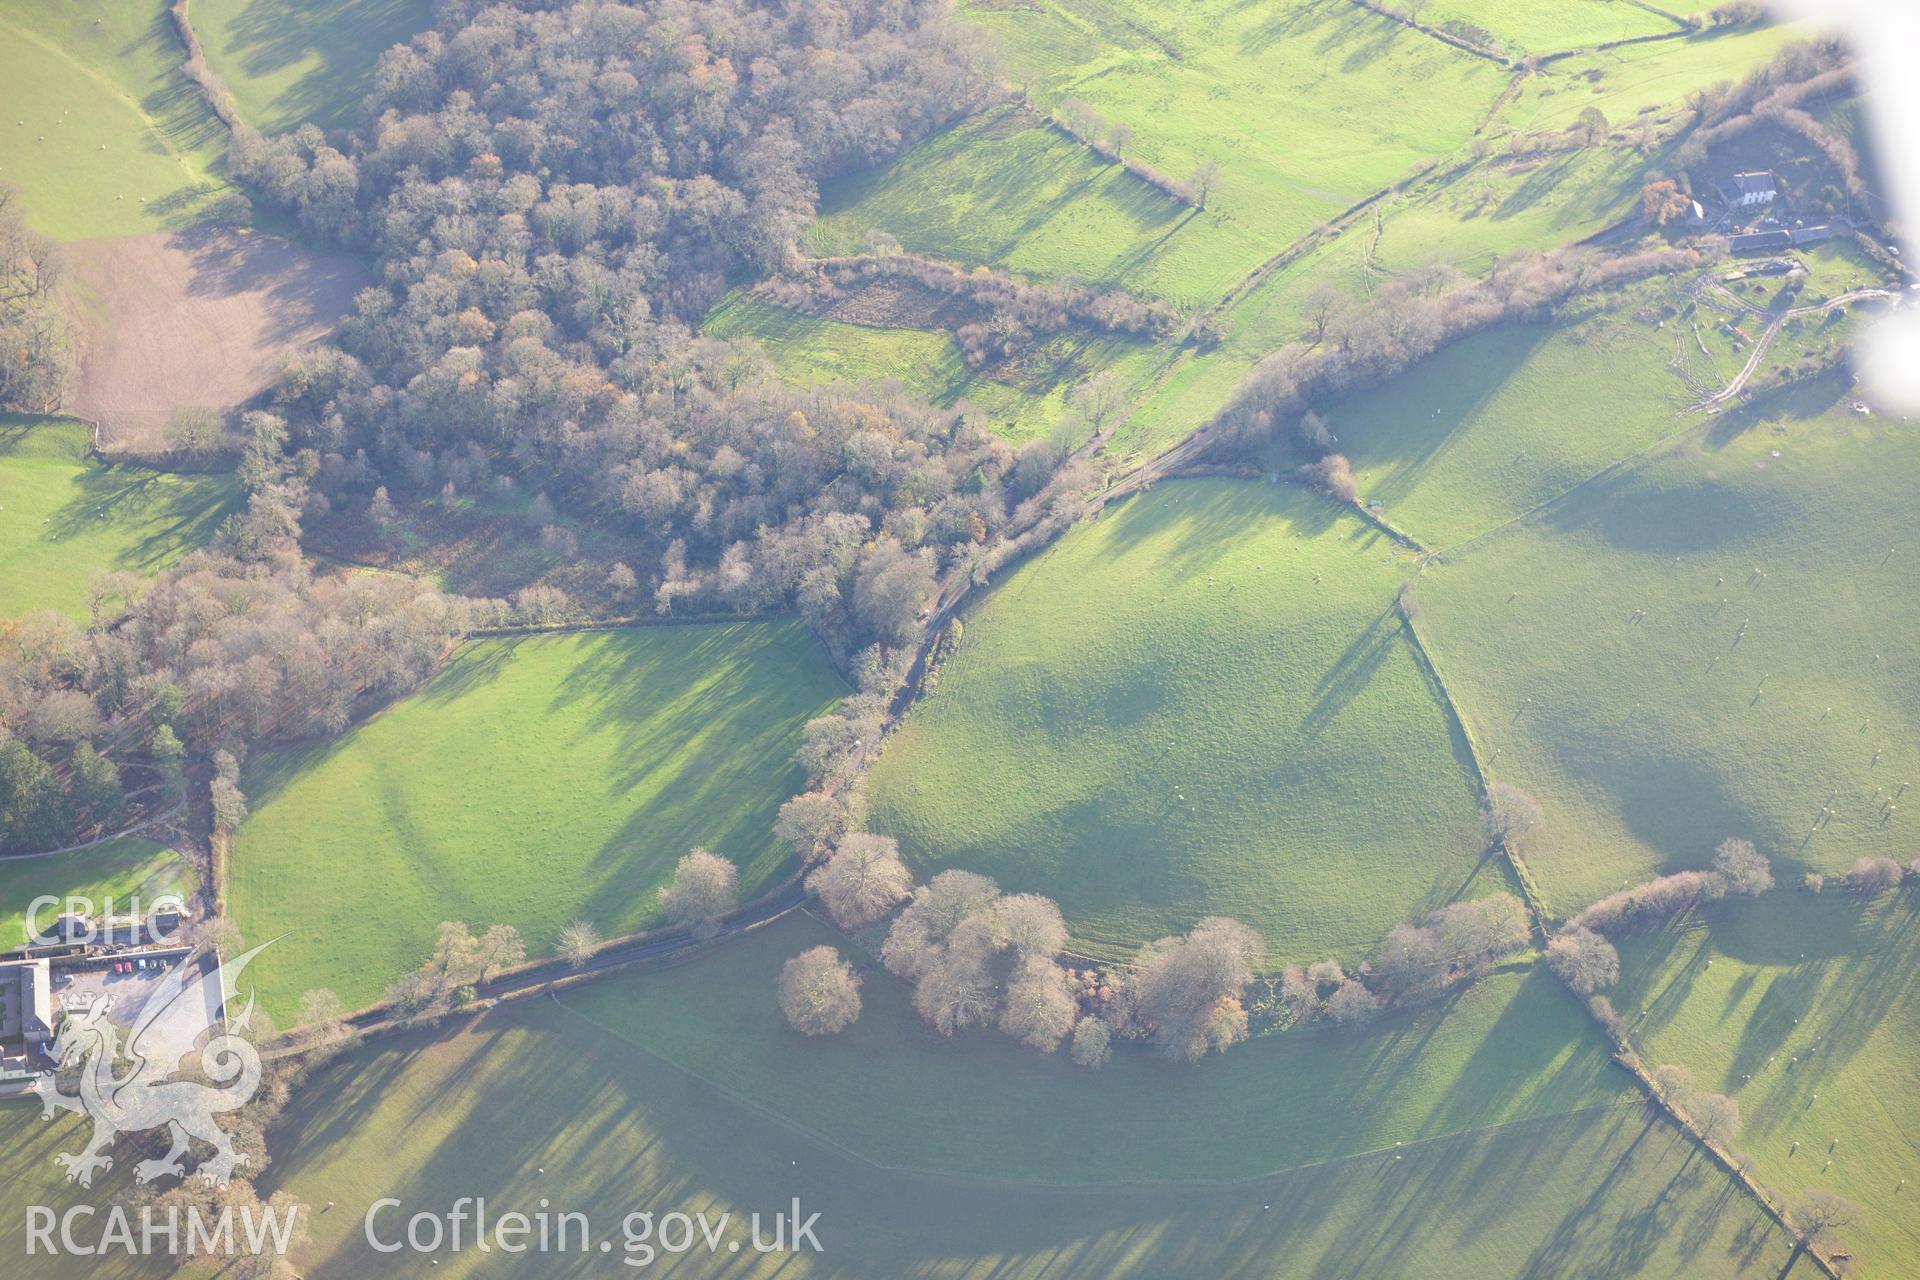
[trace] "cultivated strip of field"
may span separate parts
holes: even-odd
[[[1568,128],[1586,106],[1596,107],[1614,124],[1631,120],[1652,109],[1676,107],[1692,89],[1735,80],[1772,57],[1782,45],[1814,34],[1808,24],[1782,24],[1745,28],[1688,39],[1637,44],[1556,61],[1547,75],[1529,80],[1510,117],[1517,128]]]
[[[1013,573],[964,617],[964,633],[923,700],[891,739],[872,776],[873,826],[899,838],[908,860],[924,874],[952,866],[995,875],[1007,889],[1055,897],[1084,953],[1114,958],[1210,914],[1230,914],[1259,928],[1278,959],[1309,961],[1329,953],[1357,961],[1394,926],[1465,892],[1484,854],[1471,769],[1391,610],[1394,588],[1413,571],[1387,538],[1300,488],[1229,481],[1177,481],[1110,508]]]
[[[102,423],[103,447],[165,448],[165,428],[175,408],[190,404],[226,411],[250,402],[275,384],[289,355],[324,338],[351,308],[353,295],[370,280],[364,264],[346,255],[311,253],[275,236],[222,228],[204,229],[86,242],[70,248],[80,305],[82,359],[66,403],[72,411]]]
[[[832,929],[796,914],[676,968],[637,972],[562,994],[565,1006],[629,1041],[875,1164],[895,1169],[1046,1183],[1155,1184],[1236,1180],[1543,1115],[1580,1111],[1631,1097],[1631,1082],[1610,1063],[1593,1027],[1542,968],[1509,969],[1440,1003],[1350,1028],[1327,1027],[1263,1037],[1196,1064],[1179,1063],[1139,1046],[1127,1046],[1097,1075],[1072,1066],[1063,1054],[1040,1057],[987,1028],[943,1040],[914,1017],[906,988],[876,966],[868,973],[860,1021],[839,1036],[803,1041],[783,1023],[773,986],[782,961],[810,945],[846,945]]]
[[[286,936],[255,964],[264,1005],[286,1024],[304,990],[331,987],[353,1008],[375,1000],[389,981],[426,960],[440,920],[514,924],[538,959],[570,918],[585,918],[608,937],[634,932],[657,921],[657,893],[677,858],[700,843],[740,865],[742,897],[751,897],[781,873],[790,857],[771,831],[777,807],[805,783],[792,757],[802,723],[829,707],[842,690],[813,638],[797,620],[774,623],[640,629],[475,642],[428,685],[335,741],[251,760],[242,781],[253,813],[235,834],[228,891],[233,917],[250,939]]]
[[[823,185],[820,218],[807,234],[809,248],[826,255],[868,248],[873,230],[884,232],[907,249],[971,266],[988,265],[1038,277],[1070,275],[1188,302],[1210,302],[1271,251],[1257,235],[1220,215],[1195,211],[1020,107],[998,107],[931,138],[884,168]]]
[[[1617,0],[1442,0],[1416,7],[1420,23],[1470,39],[1487,42],[1506,57],[1536,55],[1661,34],[1678,35],[1683,29],[1678,22],[1648,6]]]
[[[88,454],[88,427],[72,420],[0,415],[0,617],[17,617],[36,609],[56,609],[78,619],[86,618],[88,586],[101,574],[120,571],[150,573],[204,543],[239,502],[239,489],[230,476],[179,475],[126,464],[105,464]]]

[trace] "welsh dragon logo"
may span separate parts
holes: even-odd
[[[114,1001],[109,997],[64,1017],[51,1048],[62,1075],[79,1068],[77,1094],[62,1092],[58,1076],[43,1077],[35,1086],[48,1121],[61,1109],[83,1114],[94,1120],[93,1137],[82,1152],[55,1156],[70,1182],[89,1188],[95,1173],[113,1167],[107,1153],[118,1134],[169,1128],[173,1146],[163,1158],[143,1160],[134,1169],[142,1184],[167,1175],[184,1176],[182,1160],[194,1138],[214,1148],[215,1155],[200,1162],[195,1176],[223,1185],[249,1157],[235,1150],[232,1139],[213,1117],[240,1108],[252,1099],[261,1081],[261,1062],[255,1046],[245,1036],[253,1009],[252,992],[238,1017],[223,1017],[239,975],[269,943],[250,950],[225,966],[202,964],[199,951],[173,968],[139,1008],[124,1045],[107,1014]],[[200,1073],[215,1084],[172,1077],[197,1056]]]

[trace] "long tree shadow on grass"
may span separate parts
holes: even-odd
[[[1390,657],[1406,645],[1397,614],[1390,607],[1370,621],[1319,680],[1314,691],[1314,702],[1302,719],[1302,725],[1309,735],[1317,735],[1342,713],[1370,684]]]
[[[410,1210],[484,1195],[494,1215],[547,1200],[554,1210],[586,1211],[603,1239],[628,1211],[775,1212],[797,1195],[819,1218],[825,1253],[805,1257],[808,1276],[932,1275],[933,1260],[993,1256],[996,1277],[1072,1277],[1279,1274],[1326,1279],[1355,1275],[1487,1275],[1487,1249],[1519,1270],[1534,1222],[1553,1208],[1527,1180],[1575,1171],[1575,1190],[1590,1186],[1550,1256],[1566,1268],[1527,1267],[1519,1274],[1631,1275],[1631,1249],[1691,1196],[1702,1219],[1717,1211],[1668,1175],[1685,1162],[1637,1110],[1542,1118],[1491,1133],[1465,1134],[1223,1186],[1059,1187],[886,1171],[821,1145],[768,1112],[606,1035],[564,1010],[543,1005],[490,1014],[467,1025],[453,1042],[393,1041],[325,1071],[297,1098],[273,1136],[281,1156],[263,1189],[288,1188],[312,1201],[337,1196],[342,1219],[323,1225],[307,1272],[321,1279],[362,1275],[370,1261],[359,1220],[374,1196],[395,1196]],[[542,1276],[600,1275],[605,1257],[592,1251],[542,1256]],[[356,1135],[364,1141],[384,1103],[378,1167],[346,1157]],[[722,1257],[680,1260],[697,1274],[743,1275],[750,1269]]]

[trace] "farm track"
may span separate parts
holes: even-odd
[[[1847,291],[1822,303],[1793,308],[1777,313],[1756,342],[1742,370],[1721,390],[1688,407],[1695,412],[1712,412],[1738,396],[1757,369],[1780,330],[1791,319],[1818,314],[1826,314],[1855,302],[1872,299],[1881,300],[1897,297],[1890,291],[1873,287]],[[1738,299],[1734,299],[1748,314],[1767,314]]]

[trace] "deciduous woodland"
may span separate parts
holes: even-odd
[[[701,337],[692,327],[734,281],[797,265],[796,235],[812,215],[818,180],[884,160],[983,99],[993,73],[977,39],[937,5],[796,6],[777,18],[757,6],[722,1],[649,9],[593,3],[539,10],[454,4],[437,29],[383,57],[363,128],[338,149],[311,128],[272,141],[242,130],[234,146],[235,169],[316,233],[364,247],[382,262],[383,285],[363,293],[337,347],[293,367],[275,399],[293,449],[309,456],[308,504],[367,506],[380,488],[412,500],[518,484],[621,532],[658,610],[745,611],[796,603],[849,651],[905,639],[935,574],[995,534],[1042,483],[978,422],[907,398],[785,388],[729,344]]]

